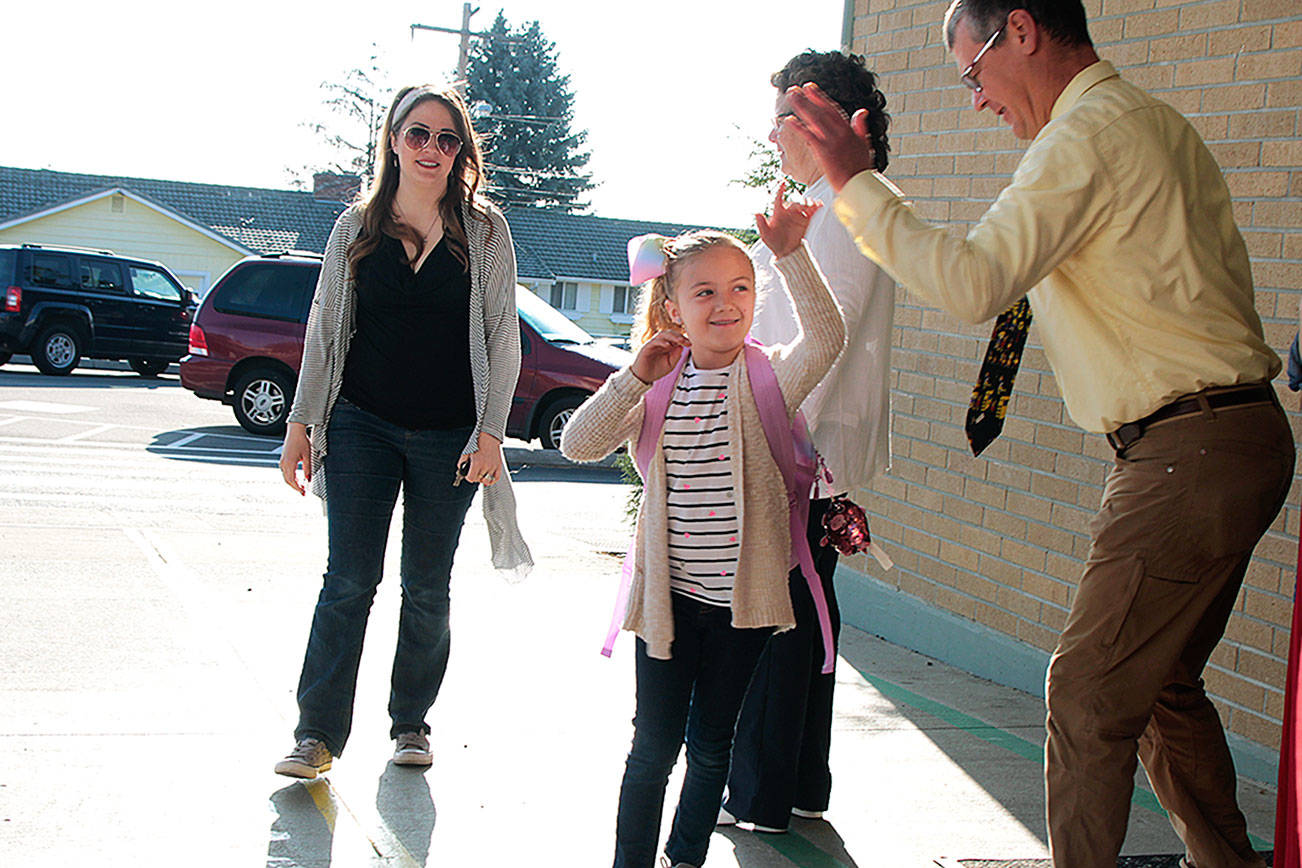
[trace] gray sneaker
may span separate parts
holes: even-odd
[[[395,751],[391,761],[396,765],[413,766],[430,766],[432,762],[432,754],[429,742],[424,734],[417,732],[405,732],[399,734],[396,739]]]
[[[332,755],[324,743],[319,739],[308,737],[299,740],[295,747],[284,759],[277,763],[274,770],[278,774],[297,778],[312,779],[329,770],[332,764]]]

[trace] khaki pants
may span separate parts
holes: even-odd
[[[1226,627],[1254,547],[1282,506],[1292,478],[1295,450],[1284,412],[1274,403],[1226,408],[1158,423],[1117,458],[1091,529],[1093,546],[1060,641],[1050,663],[1047,685],[1046,795],[1050,847],[1054,868],[1114,868],[1125,835],[1137,754],[1185,846],[1193,868],[1255,868],[1264,864],[1252,850],[1236,800],[1236,776],[1218,714],[1203,690],[1202,670]]]

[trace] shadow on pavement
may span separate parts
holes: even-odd
[[[379,780],[376,796],[376,808],[385,825],[417,864],[425,867],[428,858],[432,836],[436,821],[436,812],[423,769],[398,766],[390,762]]]
[[[310,781],[296,782],[275,792],[270,800],[277,815],[271,826],[267,854],[267,868],[326,868],[331,864],[335,806],[328,782],[323,778]]]
[[[247,432],[237,424],[185,428],[159,432],[152,435],[152,440],[146,447],[147,452],[175,460],[200,460],[210,463],[247,465],[251,464],[276,465],[279,459],[280,438],[254,435]]]
[[[774,865],[774,850],[786,860],[802,868],[859,868],[859,864],[846,849],[844,840],[831,823],[824,820],[808,820],[793,818],[788,832],[784,834],[772,834],[749,831],[736,827],[718,827],[715,832],[725,837],[734,844],[734,856],[740,868],[769,868]]]

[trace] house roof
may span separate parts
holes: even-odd
[[[290,249],[322,251],[334,222],[345,206],[341,203],[314,200],[312,193],[117,176],[81,174],[0,166],[0,224],[41,213],[108,188],[121,188],[178,213],[243,247],[259,252],[278,252]]]
[[[241,247],[263,254],[294,249],[322,252],[334,222],[345,207],[343,203],[316,200],[310,192],[208,184],[140,178],[0,167],[0,225],[19,222],[118,190],[153,203]],[[607,218],[543,208],[515,207],[505,212],[514,239],[519,277],[526,280],[547,281],[565,279],[618,284],[628,282],[627,241],[635,236],[652,232],[670,236],[701,227],[683,224]]]
[[[683,224],[608,218],[533,207],[514,207],[505,212],[517,250],[517,268],[521,278],[572,279],[609,283],[628,283],[627,241],[641,234],[655,233],[671,236],[703,227]],[[541,261],[548,272],[536,274],[530,271],[533,266],[531,258]],[[532,257],[521,256],[522,250],[536,255]]]

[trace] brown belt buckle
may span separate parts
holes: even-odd
[[[1107,434],[1107,439],[1115,452],[1120,453],[1136,442],[1143,436],[1144,430],[1140,424],[1134,422],[1123,425],[1115,431]]]

